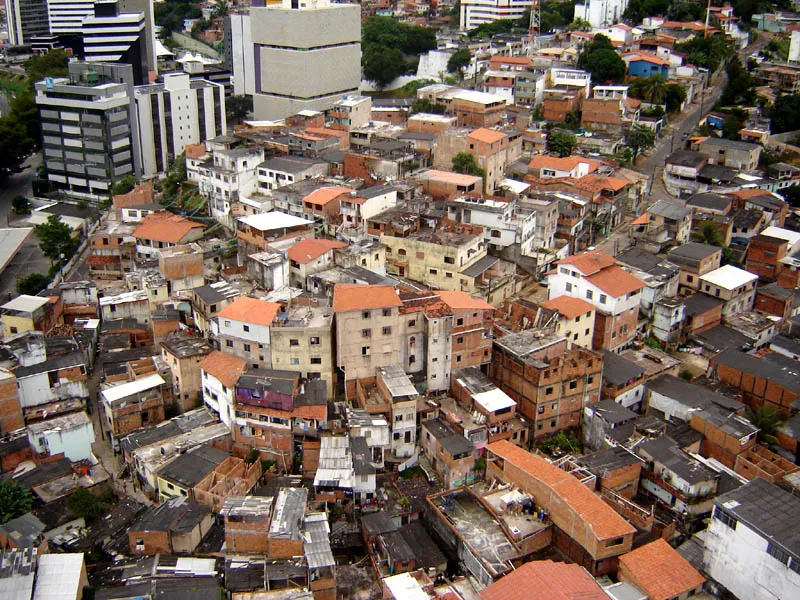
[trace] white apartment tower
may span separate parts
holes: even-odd
[[[619,22],[628,6],[628,0],[587,0],[582,4],[576,4],[574,10],[574,18],[584,20],[590,23],[593,29],[597,29],[609,27]]]
[[[532,4],[531,0],[461,0],[460,7],[460,30],[471,30],[482,24],[504,19],[516,20],[521,18],[526,10]]]
[[[146,39],[145,13],[140,11],[132,12],[120,12],[118,0],[98,0],[94,5],[94,14],[83,19],[82,28],[84,51],[84,59],[88,62],[115,62],[131,64],[133,68],[134,82],[138,85],[148,84],[148,55]]]
[[[232,12],[226,18],[224,24],[225,30],[224,41],[225,61],[232,74],[233,94],[252,96],[255,92],[255,81],[254,50],[251,26],[251,18],[249,13]]]
[[[143,177],[151,177],[166,171],[176,156],[183,152],[187,144],[201,143],[224,133],[226,129],[224,86],[204,80],[190,80],[190,75],[183,73],[172,73],[163,75],[163,83],[135,87],[134,94],[138,118],[142,173]]]
[[[260,120],[273,120],[285,118],[304,110],[324,111],[342,97],[357,92],[361,78],[361,31],[360,6],[356,4],[335,4],[328,0],[282,0],[281,4],[251,9],[251,29],[254,48],[254,117]]]

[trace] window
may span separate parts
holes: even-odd
[[[551,386],[546,388],[545,393],[547,395],[549,395],[553,393],[553,387]]]
[[[565,287],[565,291],[568,292],[572,292],[573,285],[571,283],[567,282]]]
[[[312,345],[319,345],[320,343],[320,338],[316,336],[313,336],[309,338],[309,344]]]
[[[243,348],[245,352],[250,352],[251,350],[251,345],[249,344],[243,344]]]
[[[453,278],[453,277],[452,273],[448,272],[445,272],[445,278]]]
[[[395,422],[402,422],[403,418],[403,416],[402,414],[398,414],[396,415],[395,416]]]
[[[688,283],[692,283],[693,281],[693,277],[692,275],[688,275],[687,274],[686,279]]]
[[[592,300],[593,298],[593,291],[591,290],[587,290],[586,293],[586,297],[588,300]]]
[[[620,545],[624,542],[624,538],[623,537],[620,537],[605,541],[604,545],[607,548]]]
[[[362,338],[370,338],[371,336],[371,329],[362,329],[361,335],[362,333]]]
[[[730,515],[715,507],[713,515],[714,517],[728,527],[735,530],[736,528],[737,519]]]
[[[594,379],[594,377],[593,376],[589,376],[588,378],[587,376],[587,384],[591,385],[593,383]]]
[[[382,312],[383,317],[389,317],[393,314],[392,313],[390,308],[384,308]]]
[[[551,420],[550,425],[551,428],[554,428],[556,426],[556,422],[555,420]]]
[[[444,263],[447,264],[455,264],[455,258],[453,257],[445,256],[444,259]]]
[[[290,359],[290,364],[293,365],[299,365],[299,358],[293,357],[291,358]]]
[[[312,364],[322,364],[322,360],[321,357],[311,357],[310,362]]]
[[[370,317],[370,312],[368,311],[363,311],[362,314],[362,319],[369,319]]]
[[[290,339],[290,347],[294,347],[299,346],[299,340],[297,339]]]
[[[408,321],[408,326],[411,327],[415,327],[416,325],[416,320],[414,319],[412,319]]]
[[[539,406],[537,411],[539,415],[540,414],[543,414],[545,409],[545,407],[543,406]]]
[[[250,331],[250,327],[247,325],[243,325],[243,330],[244,332],[248,332]]]
[[[577,385],[577,381],[575,380],[573,380],[569,382],[569,389],[572,389],[570,390],[576,389]]]
[[[13,335],[14,334],[18,333],[18,331],[17,327],[10,326],[10,331]]]
[[[457,336],[457,342],[458,344],[462,344],[464,340],[463,336],[459,336],[458,338]]]
[[[602,304],[606,304],[607,302],[607,295],[603,294],[601,294],[600,297],[600,303]]]
[[[383,327],[382,330],[383,335],[391,335],[392,331],[391,327]]]
[[[438,273],[439,272],[435,269],[429,269],[429,273],[432,275],[437,275]]]
[[[230,340],[226,340],[226,347],[233,348],[233,342]]]
[[[416,360],[415,356],[414,355],[410,355],[408,361],[409,361],[409,365],[411,365],[415,364]]]
[[[370,346],[362,346],[362,348],[361,350],[362,356],[366,356],[370,355]]]

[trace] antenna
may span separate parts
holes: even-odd
[[[530,16],[529,33],[531,37],[531,41],[529,46],[531,56],[540,48],[541,21],[541,14],[540,10],[541,6],[541,0],[532,0],[530,10]]]

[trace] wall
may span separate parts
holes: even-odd
[[[35,435],[29,432],[29,441],[39,454],[48,454],[52,456],[62,453],[72,462],[85,461],[95,462],[90,446],[96,441],[92,423],[89,421],[70,429],[56,428]]]
[[[337,347],[336,358],[338,366],[345,368],[345,379],[350,380],[358,378],[374,376],[376,367],[389,365],[402,361],[401,348],[397,336],[402,334],[402,322],[397,307],[385,309],[377,308],[369,311],[370,315],[369,319],[363,319],[361,310],[339,312],[335,314]],[[373,335],[368,338],[362,337],[362,329],[371,329]],[[392,335],[386,335],[382,333],[384,327],[391,327]],[[368,355],[362,354],[362,347],[369,347]],[[388,316],[383,316],[384,309],[390,312]]]

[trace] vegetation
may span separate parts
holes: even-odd
[[[679,84],[671,83],[667,83],[666,79],[661,74],[648,77],[641,77],[633,79],[630,83],[629,88],[629,94],[633,97],[639,98],[647,102],[666,106],[667,112],[671,113],[678,112],[681,106],[686,99],[687,95],[686,89]]]
[[[794,94],[792,95],[781,95],[776,99],[770,112],[771,122],[770,133],[777,134],[800,129],[800,94]]]
[[[502,19],[482,24],[468,32],[469,37],[473,39],[483,39],[490,38],[496,35],[501,34],[518,32],[518,33],[527,31],[530,23],[530,13],[527,9],[519,20],[509,19]]]
[[[547,140],[547,151],[556,153],[561,157],[570,156],[577,143],[577,137],[570,132],[563,129],[553,129],[548,133]]]
[[[628,20],[638,23],[642,21],[645,17],[652,16],[662,16],[667,14],[670,6],[669,0],[630,0],[627,8],[623,15]]]
[[[72,236],[72,229],[66,224],[61,221],[60,215],[51,215],[45,223],[36,226],[35,232],[39,240],[39,245],[42,251],[52,262],[61,261],[68,261],[73,255],[77,249],[79,243]]]
[[[785,188],[780,192],[783,197],[791,206],[795,208],[800,207],[800,186],[790,186],[792,187]]]
[[[132,191],[136,187],[137,183],[136,177],[132,175],[128,175],[121,178],[112,188],[111,194],[114,196],[126,194]]]
[[[664,350],[663,345],[660,340],[651,336],[644,339],[644,344],[652,348],[659,350]]]
[[[639,155],[640,151],[655,146],[656,135],[653,130],[646,126],[635,124],[627,135],[626,141],[628,146],[633,150],[633,160]]]
[[[106,513],[114,499],[113,492],[108,491],[102,495],[97,495],[82,487],[78,487],[67,499],[67,508],[75,515],[83,518],[90,522],[99,519]]]
[[[723,61],[734,54],[735,50],[732,44],[722,35],[712,35],[706,38],[697,37],[685,42],[675,44],[675,51],[685,54],[688,58],[688,62],[696,66],[706,68],[713,72],[719,68]]]
[[[37,273],[31,273],[16,280],[16,289],[19,294],[30,295],[36,295],[41,291],[47,288],[51,280],[52,279],[45,274]]]
[[[471,154],[463,152],[459,152],[452,160],[452,170],[457,173],[468,174],[483,177],[485,177],[485,172],[475,161],[475,157]]]
[[[591,73],[593,81],[598,83],[611,82],[620,82],[624,80],[627,70],[627,66],[620,56],[613,48],[610,41],[606,36],[598,34],[591,43],[587,44],[584,49],[578,57],[577,66]]]
[[[0,482],[0,525],[25,514],[31,510],[32,506],[32,495],[29,490],[10,480]]]
[[[759,428],[758,437],[758,441],[770,444],[777,444],[778,440],[776,434],[779,428],[783,425],[777,412],[774,408],[767,406],[762,406],[754,411],[748,408],[746,412],[747,419],[756,427]]]
[[[15,214],[20,215],[25,215],[30,214],[31,210],[31,205],[29,200],[25,196],[17,195],[12,200],[12,207]]]
[[[691,370],[687,368],[684,368],[680,371],[679,376],[680,378],[686,381],[690,381],[693,379],[693,375]]]
[[[472,58],[472,52],[468,49],[459,49],[450,56],[447,65],[447,71],[450,73],[455,73],[462,80],[464,74],[463,70],[470,65]]]
[[[432,102],[428,99],[416,99],[412,104],[410,111],[411,114],[422,113],[443,114],[447,111],[446,106],[441,104]]]
[[[720,98],[720,103],[724,106],[749,106],[754,104],[756,100],[755,83],[752,77],[743,64],[738,56],[735,55],[728,60],[726,67],[726,71],[728,78],[728,82]]]
[[[253,100],[251,96],[238,95],[240,96],[233,96],[226,100],[226,118],[234,125],[239,124],[243,121],[248,118],[253,109]]]
[[[721,247],[723,241],[718,227],[712,221],[705,221],[700,230],[693,235],[694,241],[714,246]]]
[[[409,71],[409,67],[416,64],[419,54],[436,48],[436,37],[433,29],[402,23],[390,17],[375,16],[366,20],[362,27],[362,67],[365,78],[374,82],[381,90],[396,78]]]
[[[560,431],[540,444],[540,448],[544,451],[552,455],[560,455],[566,453],[577,453],[581,451],[581,444],[578,438],[570,431]]]
[[[154,4],[154,18],[155,24],[161,27],[161,37],[169,37],[172,32],[183,32],[184,19],[198,19],[202,18],[202,11],[198,3],[188,0],[179,0],[175,2],[159,2]]]
[[[551,32],[554,28],[563,28],[572,22],[574,15],[574,8],[575,2],[569,1],[564,2],[555,2],[545,3],[541,6],[540,23],[542,32],[545,33]],[[529,23],[529,12],[527,10],[522,19]]]

